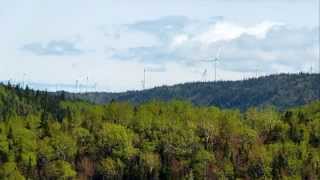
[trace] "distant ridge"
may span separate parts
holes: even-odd
[[[244,110],[253,106],[264,106],[271,105],[281,109],[288,108],[294,106],[303,105],[315,100],[319,99],[320,81],[319,74],[310,74],[300,73],[298,74],[281,74],[265,76],[246,80],[236,81],[202,82],[187,83],[170,86],[163,86],[141,91],[131,91],[120,93],[84,93],[80,94],[68,93],[66,97],[73,99],[80,99],[89,101],[100,104],[112,101],[126,101],[137,104],[152,100],[161,100],[166,101],[174,99],[178,99],[190,101],[196,105],[207,106],[217,106],[223,108],[237,108]]]

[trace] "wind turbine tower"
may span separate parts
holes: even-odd
[[[25,88],[25,84],[26,76],[28,74],[24,73],[23,72],[22,84],[22,88]]]
[[[147,88],[147,80],[148,80],[150,81],[148,81],[150,85],[148,86],[151,86],[151,81],[150,76],[149,74],[149,80],[148,78],[148,73],[147,75],[148,71],[150,75],[152,73],[152,72],[156,72],[154,69],[150,68],[144,68],[143,77],[142,86],[143,90]]]
[[[97,84],[98,86],[97,82],[95,82],[94,87],[94,92],[97,92]]]
[[[203,82],[206,82],[207,78],[207,70],[206,68],[202,74],[202,78]]]
[[[88,91],[89,82],[89,78],[90,77],[86,76],[86,82],[85,93],[89,92]]]
[[[260,69],[258,65],[255,70],[255,78],[259,78],[260,73]]]
[[[218,56],[216,56],[213,61],[214,61],[214,82],[218,81],[217,80],[217,63],[219,60]]]
[[[76,81],[75,86],[75,90],[77,94],[78,92],[78,83],[79,83],[77,79]]]
[[[144,68],[143,71],[143,76],[142,85],[142,89],[143,91],[146,87],[146,68]]]
[[[215,58],[207,60],[204,60],[204,61],[209,63],[213,63],[214,69],[214,82],[218,81],[217,80],[217,63],[220,59],[220,55],[222,48],[219,48],[217,53],[215,57]]]

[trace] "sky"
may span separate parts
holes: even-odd
[[[145,88],[188,82],[214,80],[214,63],[209,60],[218,58],[217,67],[217,80],[238,80],[246,78],[278,73],[317,72],[318,68],[319,50],[319,0],[163,0],[159,1],[141,0],[67,0],[0,0],[0,38],[0,80],[30,86],[35,89],[64,90],[76,92],[93,91],[102,91],[115,92],[142,89],[145,69]]]

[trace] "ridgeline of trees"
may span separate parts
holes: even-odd
[[[196,105],[209,106],[216,106],[222,108],[237,108],[243,111],[251,107],[259,107],[267,105],[272,105],[281,110],[310,103],[316,99],[320,100],[320,74],[301,74],[281,74],[262,77],[249,79],[241,81],[220,81],[214,84],[213,82],[199,82],[182,84],[171,86],[164,86],[142,91],[132,91],[121,93],[92,93],[68,94],[68,98],[89,100],[89,101],[102,104],[110,102],[113,99],[119,101],[129,102],[135,104],[139,104],[153,100],[169,101],[173,99],[187,100]]]
[[[103,105],[97,105],[82,101],[66,101],[63,93],[57,96],[43,92],[24,89],[10,85],[0,85],[0,179],[155,179],[304,179],[320,179],[320,102],[316,102],[303,106],[280,112],[271,107],[257,108],[250,108],[243,113],[238,110],[222,109],[215,107],[199,107],[187,102],[174,100],[169,102],[153,101],[137,105],[116,101]]]

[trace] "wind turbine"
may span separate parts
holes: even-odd
[[[256,66],[255,71],[255,78],[259,78],[260,69],[259,66]]]
[[[97,87],[98,83],[96,81],[94,84],[94,92],[97,92]]]
[[[88,93],[89,79],[88,75],[87,77],[86,75],[86,81],[85,85],[86,83],[85,88],[85,93]]]
[[[142,85],[142,89],[143,91],[146,87],[146,68],[144,68],[143,71],[143,76]]]
[[[207,73],[207,69],[206,68],[202,74],[202,78],[203,82],[206,82]]]
[[[78,90],[78,86],[79,82],[80,81],[76,80],[75,86],[75,90],[77,94],[79,91]]]
[[[25,86],[25,81],[27,74],[25,73],[23,73],[22,82],[22,88],[26,87]]]
[[[204,62],[213,63],[214,67],[214,82],[218,81],[217,80],[217,62],[219,61],[220,57],[220,55],[222,48],[219,48],[216,55],[213,59],[203,60]]]
[[[80,76],[80,78],[76,80],[76,88],[78,85],[78,93],[82,93],[82,91],[85,93],[89,92],[88,91],[89,80],[89,76],[83,75],[84,76]]]
[[[150,75],[152,73],[157,73],[165,71],[166,70],[162,67],[146,67],[148,68],[144,68],[143,77],[142,84],[142,88],[145,89],[147,84],[146,81],[147,83],[147,81],[148,76],[147,78],[148,73],[147,75],[148,71]],[[152,86],[151,82],[151,79],[149,74],[149,81]]]

